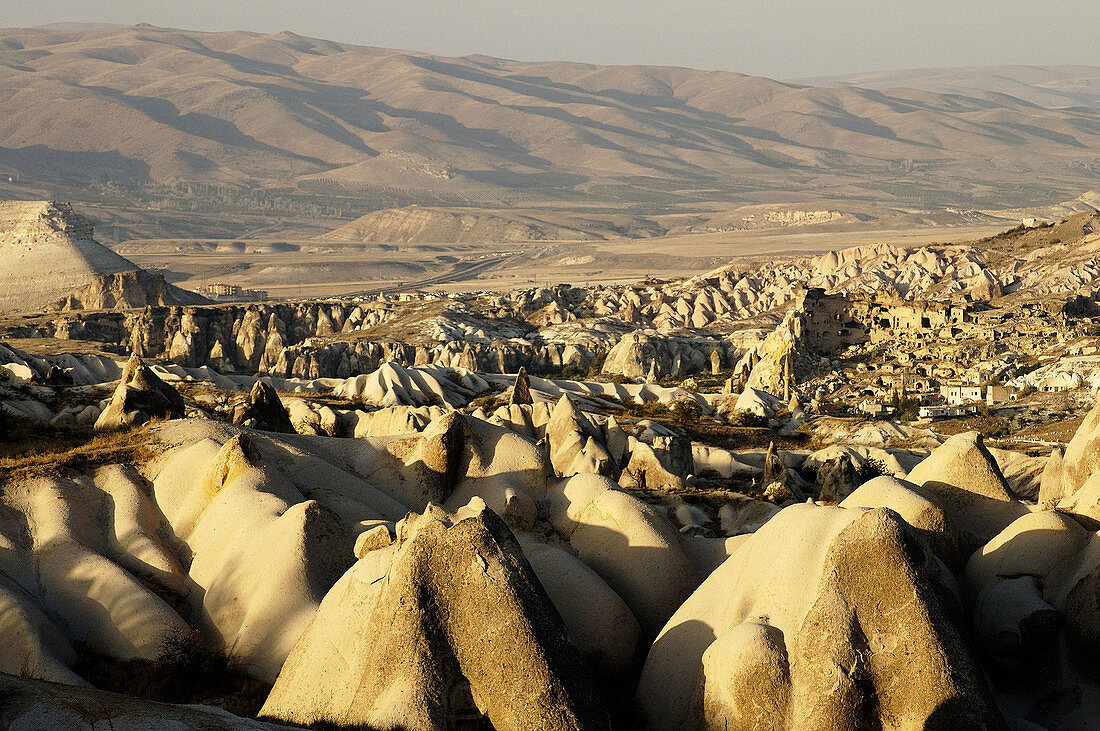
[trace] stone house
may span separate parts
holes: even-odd
[[[940,395],[948,405],[961,405],[983,400],[983,389],[981,385],[957,382],[941,384],[940,391]]]

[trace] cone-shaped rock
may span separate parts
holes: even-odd
[[[516,381],[511,394],[510,403],[520,405],[533,403],[530,389],[530,383],[526,368],[521,367],[517,375]]]
[[[906,479],[920,486],[949,516],[958,534],[959,547],[964,559],[1028,510],[1012,494],[997,463],[987,449],[979,432],[969,432],[953,436],[912,469]]]
[[[232,416],[232,423],[240,425],[246,425],[260,430],[287,433],[295,433],[289,414],[272,386],[263,380],[257,380],[253,386],[246,401],[238,405]]]
[[[124,369],[120,381],[108,405],[94,424],[97,431],[140,425],[154,418],[184,418],[184,400],[177,390],[164,382],[135,355],[132,355]]]
[[[424,516],[411,515],[401,524],[400,544],[368,553],[329,591],[312,623],[289,656],[261,714],[300,724],[328,723],[366,728],[441,729],[485,718],[499,731],[519,729],[608,729],[608,714],[593,686],[587,666],[567,639],[565,626],[506,525],[492,511],[464,508],[453,518],[432,505]]]
[[[651,649],[639,684],[638,697],[647,729],[800,729],[889,728],[903,729],[1006,728],[964,634],[965,619],[953,586],[924,542],[894,512],[804,505],[788,506],[745,541],[732,557],[715,570],[668,622]]]

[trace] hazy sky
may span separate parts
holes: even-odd
[[[284,30],[326,39],[451,55],[478,53],[523,60],[572,60],[611,64],[640,63],[729,70],[781,79],[890,69],[1007,64],[1100,64],[1100,34],[1096,33],[1097,0],[833,0],[543,0],[328,0],[324,2],[265,0],[1,0],[0,26],[31,26],[64,21],[133,24],[138,22],[200,30],[245,29],[268,33]]]

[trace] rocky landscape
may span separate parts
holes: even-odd
[[[795,82],[684,68],[453,58],[325,41],[288,33],[202,32],[141,26],[0,29],[0,199],[0,261],[0,728],[403,729],[408,731],[978,729],[1085,731],[1100,724],[1100,161],[1095,67],[1050,66],[885,72]]]
[[[1090,208],[979,240],[911,247],[884,244],[763,262],[736,262],[683,279],[452,294],[412,292],[249,303],[203,304],[97,245],[91,224],[62,203],[4,204],[5,244],[66,273],[67,298],[43,287],[7,301],[0,340],[0,720],[8,727],[98,728],[99,718],[130,727],[268,728],[573,729],[1093,728],[1100,709],[1097,536],[1100,357],[1100,269],[1093,265],[1100,215]],[[154,287],[103,287],[120,272]]]

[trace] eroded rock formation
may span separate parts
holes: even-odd
[[[893,511],[870,510],[799,505],[787,508],[770,520],[709,576],[666,625],[650,651],[637,694],[650,729],[787,728],[845,728],[862,723],[900,728],[1004,728],[1004,724],[967,643],[963,611],[933,553]]]
[[[184,414],[184,401],[179,392],[160,378],[134,354],[129,360],[121,376],[120,382],[106,407],[95,422],[95,430],[108,430],[139,425],[154,419],[182,418]]]
[[[69,204],[49,201],[0,201],[0,310],[8,312],[35,312],[44,309],[86,309],[142,307],[149,305],[197,304],[207,302],[204,298],[167,284],[161,275],[147,272],[93,240],[93,226],[89,219],[74,212]]]
[[[295,433],[295,428],[286,409],[283,405],[277,393],[269,383],[258,379],[253,386],[246,399],[236,405],[231,418],[232,423],[266,431],[272,431],[286,433]]]
[[[381,728],[440,729],[486,717],[495,729],[609,729],[608,714],[579,653],[566,639],[566,628],[510,532],[496,514],[480,505],[462,509],[452,518],[433,506],[423,515],[411,514],[400,522],[396,543],[367,554],[333,588],[290,655],[261,714],[302,725],[320,722]]]

